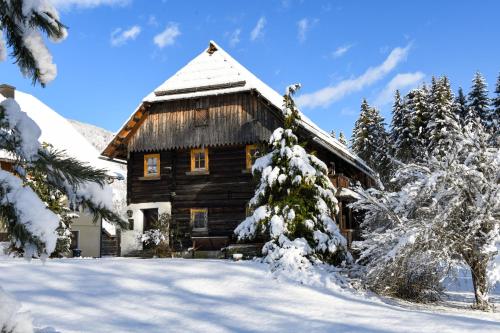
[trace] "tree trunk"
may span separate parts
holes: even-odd
[[[474,290],[476,304],[475,305],[476,308],[482,310],[486,310],[490,309],[490,306],[488,294],[487,269],[487,260],[473,259],[468,262],[471,272]]]

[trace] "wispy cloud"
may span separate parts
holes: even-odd
[[[304,42],[305,41],[307,37],[307,33],[310,27],[310,24],[309,19],[305,18],[304,18],[297,22],[298,28],[298,34],[297,36],[300,42]]]
[[[235,30],[229,35],[229,43],[231,47],[235,47],[240,41],[241,28],[240,30],[239,28]]]
[[[302,43],[303,42],[307,39],[307,35],[308,33],[315,24],[319,22],[319,18],[318,20],[317,18],[312,20],[307,18],[300,19],[297,23],[298,30],[297,35],[298,40]]]
[[[256,24],[256,25],[251,32],[250,37],[251,40],[253,41],[263,36],[264,31],[263,30],[267,22],[265,17],[263,16],[261,17],[260,17]]]
[[[421,83],[426,74],[418,71],[413,73],[399,73],[393,78],[391,80],[379,94],[375,100],[375,105],[380,106],[386,105],[392,101],[394,94],[395,90],[399,89],[412,88]]]
[[[339,46],[333,53],[332,51],[332,55],[334,58],[338,58],[342,56],[350,50],[353,46],[353,44],[347,44],[345,45]]]
[[[116,47],[119,46],[126,44],[129,40],[135,40],[141,32],[141,27],[137,25],[135,25],[130,28],[126,30],[121,29],[123,28],[118,28],[114,30],[111,34],[110,41],[112,46]]]
[[[155,27],[158,27],[159,25],[159,21],[158,23],[157,19],[155,15],[150,15],[148,19],[148,25]]]
[[[52,4],[57,8],[61,10],[69,10],[75,8],[87,9],[102,6],[124,6],[130,4],[133,0],[52,0]]]
[[[398,64],[406,59],[411,45],[407,45],[405,48],[399,47],[392,50],[383,63],[377,66],[368,68],[362,75],[354,78],[344,80],[337,84],[332,86],[328,86],[312,93],[300,95],[297,99],[298,104],[303,107],[327,107],[332,103],[355,91],[359,91],[368,86],[373,84],[381,79],[395,68]]]
[[[182,34],[181,33],[179,28],[179,24],[174,22],[170,22],[164,31],[156,35],[153,40],[156,45],[160,48],[162,48],[175,44],[177,37]]]

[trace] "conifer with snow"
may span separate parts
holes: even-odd
[[[387,192],[375,189],[365,190],[358,188],[361,199],[353,204],[353,208],[367,212],[362,225],[365,240],[356,244],[361,250],[360,262],[365,263],[367,283],[377,290],[400,296],[401,289],[415,291],[413,281],[423,287],[419,296],[438,293],[435,277],[445,274],[458,265],[468,265],[472,276],[477,308],[489,309],[488,291],[500,278],[499,267],[495,265],[500,240],[500,150],[490,145],[490,137],[481,124],[473,122],[460,129],[461,135],[457,136],[454,145],[450,145],[446,154],[431,155],[426,161],[401,166],[395,176],[402,185],[399,192]]]
[[[378,172],[383,183],[385,183],[389,180],[391,172],[391,165],[389,136],[385,129],[384,119],[381,115],[378,109],[370,106],[364,98],[361,107],[361,112],[359,117],[355,124],[352,139],[352,151],[361,158],[372,168]]]
[[[500,74],[499,74],[496,82],[494,94],[495,92],[495,96],[491,99],[491,109],[492,107],[491,114],[493,119],[492,124],[492,133],[496,133],[500,132]]]
[[[492,125],[491,124],[492,119],[491,112],[489,108],[490,101],[489,101],[486,81],[480,72],[476,72],[473,79],[473,84],[469,93],[468,98],[469,109],[469,113],[468,117],[474,119],[478,118],[481,119],[481,122],[486,129],[490,129]]]
[[[457,96],[455,97],[454,104],[454,111],[459,120],[462,125],[465,124],[465,119],[467,118],[468,110],[467,99],[461,87],[458,88]]]
[[[347,146],[348,142],[343,132],[341,131],[339,134],[339,136],[338,141],[344,145]]]
[[[284,97],[283,114],[285,118],[284,127],[275,130],[270,139],[270,152],[256,160],[252,171],[258,182],[256,193],[249,203],[254,213],[248,217],[234,230],[239,240],[250,240],[260,235],[267,239],[263,249],[264,261],[270,264],[272,271],[284,271],[299,278],[314,265],[320,263],[340,264],[343,260],[350,260],[346,241],[335,222],[334,217],[338,210],[337,200],[334,195],[336,190],[327,175],[327,166],[315,156],[308,153],[298,142],[298,138],[294,133],[300,116],[292,97],[299,85],[288,87]]]
[[[5,47],[6,45],[12,48],[12,56],[24,75],[32,79],[33,83],[39,82],[43,87],[57,76],[57,67],[52,61],[52,56],[46,46],[44,41],[42,31],[52,42],[59,42],[65,39],[67,35],[67,31],[64,25],[60,21],[58,13],[49,0],[0,0],[0,31],[4,33],[0,35],[0,61],[5,59],[6,51]]]
[[[392,110],[392,117],[390,138],[391,148],[391,154],[397,159],[403,162],[407,162],[413,158],[414,154],[414,145],[412,133],[413,110],[410,109],[407,99],[412,100],[413,92],[408,93],[408,97],[403,100],[400,95],[399,91],[395,92],[394,102]]]

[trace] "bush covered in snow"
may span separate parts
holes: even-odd
[[[33,331],[32,319],[29,313],[20,311],[21,306],[12,296],[8,294],[0,287],[0,332],[5,333],[32,333]]]
[[[239,240],[252,239],[260,235],[267,240],[262,250],[265,262],[269,263],[274,272],[284,271],[287,275],[306,274],[313,265],[323,263],[339,264],[350,259],[345,238],[341,235],[333,217],[338,211],[337,200],[334,195],[336,190],[327,175],[327,167],[323,162],[313,155],[306,152],[304,148],[298,144],[298,139],[294,132],[296,130],[299,113],[292,98],[293,93],[300,86],[296,85],[288,88],[284,98],[283,112],[285,119],[285,126],[275,130],[269,141],[270,152],[256,160],[252,169],[254,176],[259,180],[256,192],[249,204],[253,214],[248,217],[236,228],[235,232]]]

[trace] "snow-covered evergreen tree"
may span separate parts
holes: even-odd
[[[460,122],[460,124],[464,125],[465,123],[465,119],[467,118],[468,110],[467,99],[461,87],[459,87],[457,95],[454,102],[454,111]]]
[[[492,123],[492,133],[499,133],[500,131],[500,73],[497,79],[495,87],[495,92],[494,90],[495,95],[492,99],[491,104],[491,108],[492,108],[491,112],[493,120]]]
[[[338,141],[347,147],[348,143],[347,139],[342,131],[340,131]]]
[[[405,105],[408,110],[406,114],[410,117],[412,123],[410,127],[411,131],[411,136],[413,151],[413,155],[412,160],[425,158],[429,135],[427,131],[430,118],[429,95],[430,95],[428,87],[424,85],[422,87],[412,90],[405,99]],[[432,81],[435,81],[434,77]]]
[[[391,154],[397,159],[403,162],[407,162],[413,158],[415,149],[412,135],[413,117],[413,110],[409,108],[414,94],[412,91],[408,93],[404,100],[400,96],[399,91],[396,91],[392,112],[392,117],[390,138],[391,146]]]
[[[355,124],[352,139],[352,150],[372,168],[379,173],[382,183],[387,183],[391,175],[390,140],[385,128],[384,118],[381,115],[378,109],[370,106],[364,98],[361,107],[361,112],[359,117]]]
[[[471,268],[477,307],[483,309],[489,308],[488,291],[500,277],[499,268],[494,265],[500,241],[500,150],[489,145],[490,137],[481,124],[473,122],[461,129],[461,135],[455,137],[455,144],[449,146],[447,154],[438,154],[430,157],[424,162],[410,164],[400,167],[395,176],[403,185],[400,191],[391,193],[374,189],[366,190],[357,188],[362,199],[353,204],[354,208],[367,212],[363,225],[365,241],[356,244],[361,250],[360,262],[365,263],[367,282],[380,291],[381,285],[388,292],[396,294],[399,287],[394,285],[396,281],[408,284],[412,277],[424,274],[425,278],[415,281],[432,281],[424,286],[423,292],[435,292],[433,277],[446,273],[456,265],[464,264]],[[406,278],[402,280],[395,278],[402,275]]]
[[[249,204],[254,213],[245,219],[234,231],[240,241],[250,240],[260,235],[267,239],[263,249],[264,261],[270,264],[272,271],[285,271],[287,275],[294,275],[298,279],[316,264],[322,263],[339,264],[345,260],[350,260],[346,240],[341,234],[334,218],[338,210],[337,200],[334,195],[336,190],[327,175],[327,166],[315,156],[310,154],[298,143],[298,139],[294,132],[297,128],[297,122],[300,116],[292,97],[299,85],[288,87],[284,97],[283,114],[285,118],[284,127],[275,130],[270,139],[270,152],[255,161],[252,171],[258,182],[256,193]]]
[[[47,208],[47,204],[29,185],[29,174],[36,174],[42,175],[48,185],[64,194],[72,204],[82,206],[94,213],[97,220],[100,215],[111,221],[122,222],[112,211],[112,193],[110,188],[106,186],[107,177],[105,170],[95,169],[75,159],[65,156],[64,152],[55,151],[42,146],[39,141],[41,131],[37,124],[22,111],[18,103],[13,98],[8,98],[0,103],[0,148],[16,160],[15,174],[0,169],[0,221],[9,234],[11,241],[16,248],[21,250],[26,258],[38,257],[45,258],[55,251],[58,238],[57,230],[60,226],[61,216]],[[48,0],[0,0],[0,61],[6,58],[5,39],[12,52],[12,56],[24,75],[44,86],[55,78],[57,71],[51,55],[44,42],[42,32],[52,41],[60,41],[66,37],[66,29],[59,20],[58,13]],[[0,331],[29,333],[33,330],[29,318],[20,316],[18,312],[19,306],[0,289],[0,304],[7,304],[11,308],[0,315]]]
[[[423,132],[428,135],[427,140],[427,151],[435,155],[437,154],[446,155],[450,145],[454,145],[459,131],[459,123],[454,110],[454,99],[448,78],[445,76],[436,80],[433,83],[430,96],[430,108],[429,119],[426,130]]]
[[[6,45],[12,48],[12,56],[24,75],[32,79],[33,83],[39,82],[43,87],[57,76],[57,67],[52,61],[52,57],[44,42],[43,33],[53,42],[58,42],[63,40],[67,35],[66,29],[59,19],[59,15],[49,0],[0,0],[0,31],[4,33],[0,35],[0,55],[6,55],[4,36],[6,41]],[[1,61],[6,57],[0,57]]]
[[[470,91],[468,96],[469,112],[468,117],[473,119],[477,118],[481,119],[481,122],[485,128],[490,129],[492,120],[491,113],[489,106],[490,102],[488,96],[487,84],[484,78],[480,72],[476,72],[473,79],[473,83]]]

